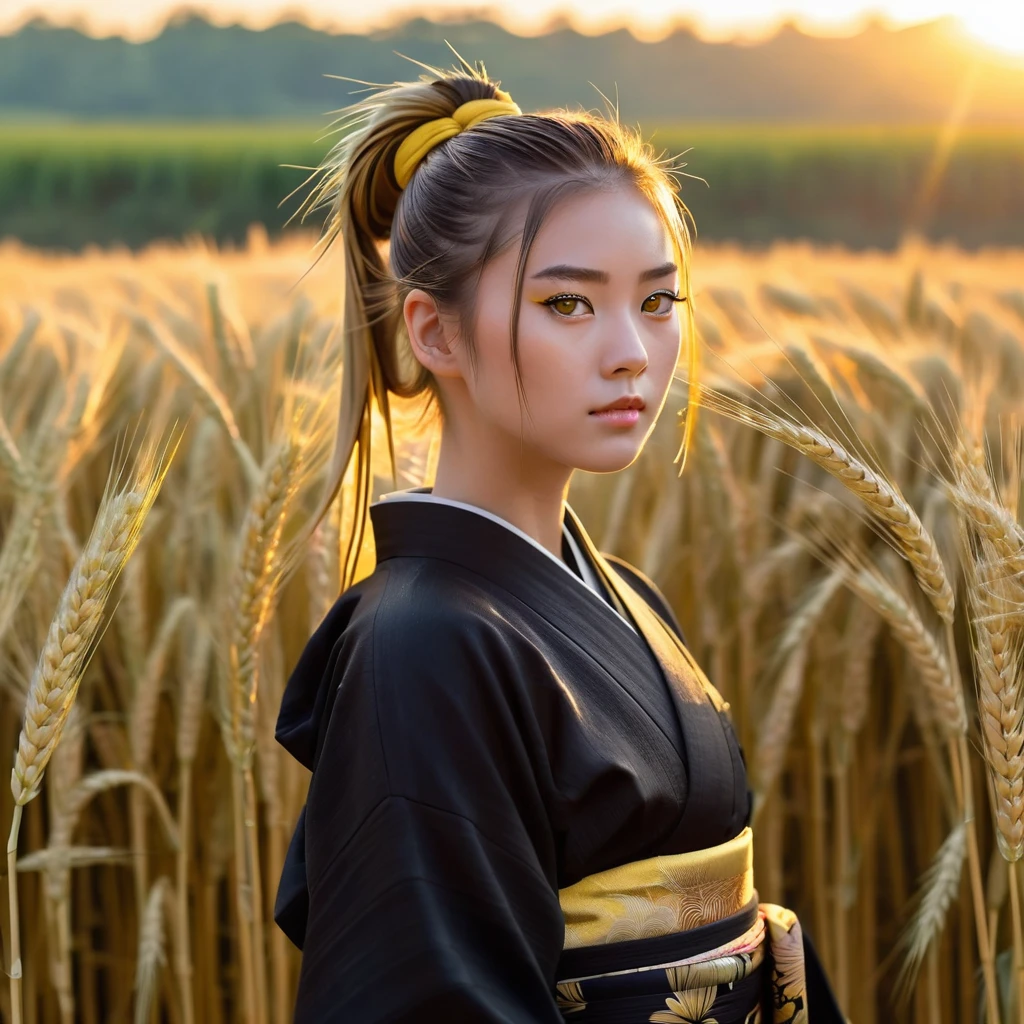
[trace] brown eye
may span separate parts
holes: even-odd
[[[645,299],[641,307],[643,312],[658,314],[666,314],[671,311],[671,303],[684,300],[672,293],[666,292],[657,292]],[[668,300],[669,305],[665,308],[650,308],[648,304],[653,301],[657,303],[663,298]]]
[[[566,294],[551,297],[543,303],[564,319],[579,318],[581,311],[577,307],[582,304],[589,308],[589,302],[581,296]]]

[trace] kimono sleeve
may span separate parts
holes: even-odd
[[[557,896],[554,843],[538,777],[539,737],[523,696],[526,681],[511,641],[495,620],[423,595],[410,602],[399,587],[386,589],[371,631],[346,640],[335,667],[337,691],[308,796],[305,829],[309,906],[295,1021],[343,1021],[361,1024],[388,1021],[561,1022],[554,993],[554,975],[564,940],[564,919]]]

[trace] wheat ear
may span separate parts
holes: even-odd
[[[1010,511],[997,501],[989,498],[961,482],[950,490],[952,499],[970,521],[975,530],[989,542],[998,558],[1003,575],[1017,580],[1019,585],[1024,579],[1024,529],[1017,522]]]
[[[920,585],[943,621],[953,622],[954,597],[935,541],[895,484],[847,451],[843,446],[816,427],[801,425],[781,416],[753,408],[702,383],[694,385],[699,404],[753,427],[797,450],[838,480],[864,503],[868,510],[897,540],[900,552],[909,563]]]
[[[1011,644],[1010,630],[1001,617],[991,614],[993,600],[990,590],[977,577],[979,566],[972,566],[967,558],[965,565],[969,581],[969,597],[973,613],[972,649],[977,676],[978,706],[984,750],[994,788],[997,842],[1003,857],[1010,862],[1019,861],[1024,853],[1024,696],[1021,685],[1019,646]]]
[[[843,575],[835,570],[810,588],[800,606],[788,623],[771,661],[772,667],[781,665],[776,685],[765,716],[754,758],[758,795],[755,814],[760,811],[782,769],[796,711],[802,691],[810,636],[833,597],[843,582]]]
[[[239,946],[246,1017],[261,1024],[267,1019],[266,980],[256,961],[263,949],[262,895],[259,884],[259,853],[256,828],[256,801],[252,768],[256,721],[260,639],[283,583],[301,551],[294,542],[286,546],[281,542],[285,525],[303,485],[320,470],[330,435],[320,414],[324,404],[300,401],[289,413],[284,438],[272,449],[246,516],[232,591],[226,694],[227,714],[223,723],[225,741],[234,764],[232,783],[236,868],[236,895],[239,917]]]
[[[8,629],[29,585],[40,555],[40,535],[49,504],[55,498],[55,481],[60,479],[66,457],[67,432],[58,422],[61,406],[58,402],[64,393],[60,388],[55,390],[27,453],[22,460],[23,470],[15,479],[15,511],[0,550],[0,578],[5,582],[0,597],[0,639]]]
[[[166,960],[165,948],[165,907],[169,897],[170,883],[169,878],[161,877],[153,884],[143,910],[140,926],[135,985],[135,996],[134,1024],[148,1024],[161,969]]]
[[[904,1001],[908,998],[928,949],[940,934],[950,905],[958,892],[967,850],[966,823],[962,822],[953,829],[945,840],[922,878],[914,911],[897,942],[897,947],[906,951],[897,982],[897,992]]]
[[[83,673],[99,639],[106,603],[115,580],[137,543],[139,528],[148,508],[146,493],[134,489],[114,497],[100,510],[96,526],[66,587],[30,684],[11,784],[16,805],[22,806],[36,795],[47,763],[58,742]]]
[[[251,795],[252,781],[251,766],[255,737],[259,642],[282,580],[280,544],[285,521],[298,492],[298,472],[305,454],[296,434],[290,433],[274,448],[246,514],[231,592],[228,669],[221,692],[222,728],[226,747],[233,762],[232,797],[241,983],[246,1019],[265,1021],[266,993],[264,978],[254,958],[262,945],[256,937],[262,926],[256,906],[260,896],[256,879],[255,802]]]
[[[275,450],[263,474],[262,481],[250,505],[242,531],[241,550],[232,591],[231,606],[233,617],[229,650],[231,673],[229,684],[230,730],[230,752],[236,763],[245,764],[250,759],[255,741],[254,713],[257,694],[257,647],[280,584],[281,539],[286,519],[297,496],[305,451],[298,437],[290,434]]]
[[[956,685],[940,646],[907,600],[879,573],[870,569],[861,569],[847,578],[850,587],[879,613],[910,655],[917,669],[931,704],[934,722],[945,736],[966,734],[967,726],[966,709],[962,690]]]
[[[994,812],[997,842],[1002,856],[1011,863],[1024,857],[1024,690],[1021,677],[1020,643],[1015,641],[1008,611],[1013,605],[1014,580],[1000,575],[998,557],[1008,549],[1007,532],[992,527],[995,522],[1012,519],[1011,513],[1000,504],[994,483],[989,477],[980,448],[959,442],[953,460],[957,474],[956,499],[965,513],[960,519],[960,548],[972,625],[971,648],[975,670],[983,749],[994,791]],[[976,512],[980,505],[1001,510],[999,516],[980,521]]]
[[[843,574],[846,584],[881,617],[909,654],[917,670],[929,700],[932,720],[945,738],[963,737],[967,730],[967,713],[962,688],[958,683],[940,646],[912,606],[889,581],[872,561],[869,552],[855,542],[841,535],[834,526],[820,527],[803,542],[824,562]]]
[[[60,738],[83,675],[100,638],[106,605],[116,579],[136,547],[146,515],[152,506],[181,438],[179,434],[160,460],[151,446],[143,450],[127,488],[111,494],[109,477],[93,528],[63,592],[28,689],[23,726],[20,733],[11,782],[15,805],[7,850],[11,932],[11,1002],[13,1024],[21,1024],[21,967],[16,875],[17,842],[23,808],[38,792],[45,768]]]

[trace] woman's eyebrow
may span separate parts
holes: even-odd
[[[609,274],[601,270],[571,266],[566,264],[559,264],[551,266],[532,275],[530,279],[549,279],[568,280],[584,282],[608,283]],[[668,262],[657,267],[642,272],[637,280],[641,283],[650,280],[667,276],[677,270],[675,262]]]

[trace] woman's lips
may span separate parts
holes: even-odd
[[[603,411],[591,412],[590,415],[612,426],[629,427],[638,423],[640,416],[640,410],[636,409],[612,409]]]

